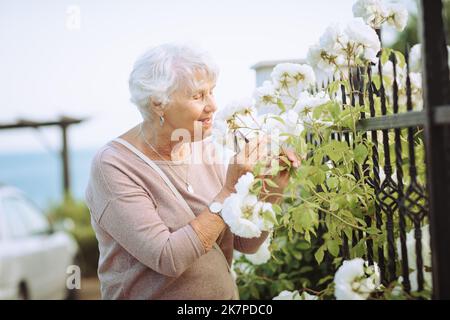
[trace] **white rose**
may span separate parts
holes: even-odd
[[[303,125],[300,121],[299,114],[293,110],[289,110],[278,117],[269,116],[265,121],[262,127],[263,131],[269,133],[272,138],[273,143],[271,152],[275,151],[273,148],[276,147],[276,144],[287,140],[289,135],[296,137],[298,137],[304,129]]]
[[[386,10],[380,0],[359,0],[353,5],[352,9],[354,17],[359,17],[363,18],[365,22],[374,28],[380,28],[383,20],[386,14]]]
[[[293,110],[289,110],[283,115],[285,116],[284,119],[286,123],[286,125],[292,127],[297,125],[298,124],[299,114]]]
[[[298,290],[292,291],[284,290],[277,296],[272,299],[275,300],[318,300],[318,297],[310,294],[305,291],[300,294]]]
[[[256,110],[252,109],[246,109],[245,114],[236,114],[233,123],[232,128],[239,128],[239,130],[243,135],[249,139],[253,138],[257,135],[259,130],[260,130],[261,124],[257,122],[257,115]]]
[[[394,74],[393,63],[391,60],[387,60],[382,66],[383,80],[383,84],[385,85],[385,89],[392,89],[393,79],[394,81]],[[396,81],[399,88],[402,88],[406,86],[406,64],[402,69],[397,63],[396,65]],[[376,65],[372,67],[372,74],[378,74],[378,67],[379,61],[377,61]],[[384,80],[388,80],[387,82]]]
[[[211,133],[213,141],[221,145],[226,145],[227,138],[229,134],[229,129],[227,124],[226,121],[222,120],[215,119],[213,123],[212,134]]]
[[[293,291],[283,290],[283,291],[279,293],[280,294],[272,299],[274,300],[301,300],[301,297],[298,291],[298,290]]]
[[[249,194],[249,190],[253,184],[255,178],[252,172],[247,172],[247,173],[241,176],[238,180],[237,184],[235,185],[236,193],[243,197],[247,196]]]
[[[239,271],[239,273],[244,274],[249,274],[253,273],[254,269],[254,266],[251,264],[245,261],[237,261],[233,260],[231,267],[231,272],[232,276],[234,279],[235,281],[238,277],[236,271]]]
[[[358,292],[360,286],[359,281],[364,275],[364,260],[360,258],[358,258],[348,261],[344,261],[343,264],[337,271],[334,278],[335,286],[335,296],[337,300],[364,300],[368,298],[368,294],[364,293],[362,294]]]
[[[270,153],[273,154],[277,152],[277,144],[284,141],[289,137],[280,134],[286,133],[290,133],[300,131],[295,129],[295,127],[289,127],[289,125],[286,118],[288,117],[286,113],[284,113],[278,116],[271,114],[266,115],[265,119],[261,126],[261,130],[269,135],[272,140]]]
[[[381,283],[380,270],[377,263],[375,261],[374,264],[370,266],[367,261],[366,261],[364,265],[365,267],[365,274],[370,276],[365,279],[361,281],[361,291],[370,292],[372,292],[379,288]]]
[[[318,300],[318,296],[310,294],[305,291],[299,296],[301,297],[300,300]]]
[[[409,278],[412,292],[417,292],[418,290],[418,280],[417,278],[418,274],[417,269],[409,274]],[[432,273],[430,272],[423,271],[424,281],[424,289],[431,290],[432,288]]]
[[[223,206],[222,212],[222,216],[225,222],[230,228],[231,232],[236,235],[247,238],[260,237],[261,231],[257,225],[253,222],[249,220],[245,217],[244,213],[249,210],[248,205],[251,204],[254,199],[254,197],[246,197],[243,199],[240,195],[233,193],[224,201]],[[252,201],[249,201],[250,198]]]
[[[416,44],[410,49],[409,56],[409,68],[411,73],[420,73],[422,70],[421,46],[421,45],[422,44]],[[447,45],[448,57],[448,65],[450,69],[450,46]]]
[[[415,89],[421,90],[422,88],[422,74],[420,73],[416,73],[410,72],[409,77],[410,75],[410,80],[413,91]]]
[[[283,63],[276,65],[271,74],[272,81],[276,89],[291,90],[295,91],[290,93],[295,96],[295,92],[299,92],[305,88],[309,87],[315,83],[315,77],[313,69],[308,65],[304,64],[286,63]]]
[[[342,54],[342,44],[346,44],[348,41],[348,35],[344,32],[342,24],[337,23],[333,23],[327,27],[325,31],[322,35],[319,40],[319,44],[322,49],[328,53],[338,55]]]
[[[318,68],[327,74],[331,74],[335,72],[336,67],[333,62],[337,63],[336,58],[333,54],[328,52],[317,44],[310,47],[307,54],[307,60],[310,65]]]
[[[293,110],[290,110],[281,116],[283,119],[285,123],[284,133],[286,133],[294,136],[297,137],[300,135],[303,130],[303,126],[299,122],[299,114]]]
[[[412,272],[408,275],[408,277],[410,282],[410,286],[411,292],[417,292],[418,290],[417,270],[416,270]],[[429,290],[433,289],[432,288],[432,273],[427,271],[423,270],[423,275],[424,279],[423,286],[424,284],[424,289]],[[395,295],[399,296],[403,289],[402,285],[403,281],[403,276],[400,276],[397,281],[397,285],[393,288],[392,293],[394,295]]]
[[[362,258],[356,258],[352,260],[344,261],[342,266],[337,271],[334,278],[335,288],[335,296],[337,300],[364,300],[368,298],[371,292],[373,292],[380,284],[379,270],[377,265],[371,266],[367,266],[367,264]]]
[[[403,31],[407,24],[408,18],[408,12],[406,8],[401,4],[395,3],[397,4],[390,4],[387,8],[387,23],[393,26],[399,31]]]
[[[327,93],[323,91],[321,91],[315,94],[311,94],[305,91],[301,93],[295,106],[294,111],[298,113],[303,122],[310,123],[312,120],[312,113],[315,108],[329,102],[330,99]]]
[[[271,81],[267,80],[263,82],[262,86],[256,88],[254,93],[254,97],[256,101],[256,105],[271,105],[276,104],[277,100],[277,92],[275,87]]]
[[[416,243],[414,234],[416,229],[412,229],[411,231],[407,233],[406,238],[406,247],[407,251],[408,265],[410,269],[417,270]],[[431,268],[431,253],[430,240],[429,225],[426,225],[421,228],[422,238],[421,236],[422,253],[423,265],[427,267]],[[402,258],[401,244],[400,239],[397,239],[397,251],[399,255],[399,259],[403,259]]]
[[[230,228],[231,232],[236,235],[247,238],[259,237],[262,231],[268,231],[272,229],[275,219],[275,214],[270,203],[260,202],[255,194],[248,194],[248,189],[246,185],[250,179],[245,178],[241,181],[241,185],[237,186],[240,193],[232,193],[224,202],[222,212],[222,216],[225,222]],[[269,213],[269,217],[265,216]]]
[[[276,217],[276,215],[274,211],[271,203],[258,201],[254,206],[253,209],[253,217],[252,221],[258,226],[260,230],[267,231],[271,230],[273,227],[273,221],[275,221]],[[271,217],[269,218],[264,218],[263,213],[267,214]]]
[[[257,251],[253,254],[247,254],[245,255],[248,260],[253,264],[256,265],[260,265],[265,263],[269,261],[271,257],[271,253],[269,249],[271,239],[270,235],[261,245]]]
[[[216,118],[217,120],[221,120],[226,121],[231,120],[235,114],[242,114],[248,112],[249,112],[254,109],[252,100],[249,98],[243,98],[241,99],[235,100],[226,105],[226,106],[217,113]]]
[[[381,45],[378,36],[375,31],[362,20],[362,18],[355,18],[346,24],[345,32],[348,36],[350,44],[359,45],[363,47],[363,52],[357,52],[358,56],[361,54],[363,58],[372,62],[377,62],[376,54],[381,50]]]
[[[421,44],[416,44],[410,49],[409,56],[409,66],[410,72],[417,73],[421,72],[422,68],[421,63]]]

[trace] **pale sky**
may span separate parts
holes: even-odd
[[[246,0],[209,1],[201,0],[129,1],[83,0],[77,1],[51,0],[0,0],[0,123],[16,121],[19,117],[34,120],[52,120],[61,115],[90,118],[83,124],[73,127],[69,130],[71,146],[76,149],[98,147],[137,124],[141,119],[136,107],[129,102],[128,77],[135,59],[148,47],[171,41],[193,41],[211,53],[221,71],[215,93],[219,108],[234,99],[251,95],[255,86],[255,74],[249,67],[262,60],[305,58],[308,47],[317,42],[321,34],[331,22],[349,20],[352,16],[352,0],[333,1],[329,0]],[[44,150],[42,143],[33,133],[31,129],[0,131],[0,153],[18,150]],[[49,144],[51,148],[59,148],[60,138],[56,129],[43,129],[41,139]],[[80,25],[77,29],[77,10],[80,14]]]

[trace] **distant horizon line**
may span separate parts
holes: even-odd
[[[55,152],[59,153],[60,152],[59,148],[55,148],[54,150],[49,150],[38,148],[33,148],[31,149],[12,149],[5,151],[7,150],[0,150],[0,156],[4,155],[21,154],[33,154],[46,153],[51,154]],[[69,154],[73,152],[88,151],[96,150],[97,149],[101,148],[102,144],[98,146],[82,147],[71,147],[69,150]]]

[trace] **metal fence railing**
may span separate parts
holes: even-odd
[[[423,86],[423,109],[414,107],[415,100],[412,96],[408,57],[408,48],[405,53],[406,71],[405,83],[399,83],[397,75],[400,69],[396,54],[392,53],[389,58],[393,68],[393,84],[386,84],[383,75],[383,63],[380,55],[376,73],[371,66],[364,70],[351,70],[349,76],[351,87],[350,93],[342,85],[340,94],[344,105],[365,105],[364,97],[368,97],[369,110],[361,111],[361,118],[358,122],[356,129],[371,146],[370,173],[365,164],[361,173],[355,166],[354,174],[358,179],[362,174],[375,193],[374,215],[365,217],[366,226],[375,226],[384,232],[386,240],[382,246],[375,248],[370,238],[366,240],[365,257],[370,263],[375,262],[379,265],[382,283],[390,283],[402,275],[404,292],[411,291],[410,268],[417,270],[417,291],[424,290],[424,257],[422,257],[422,228],[425,222],[429,224],[431,241],[433,290],[433,297],[439,299],[450,299],[450,220],[450,81],[441,1],[421,1]],[[343,233],[342,238],[341,256],[346,260],[350,256],[349,247],[354,246],[364,236],[362,231],[353,231],[351,240]],[[407,258],[399,259],[408,256],[407,233],[410,229],[414,231],[416,264],[412,267]],[[353,145],[352,131],[334,133],[333,137]],[[406,89],[406,100],[399,102],[399,85]],[[418,167],[427,168],[420,179]],[[321,143],[309,135],[307,142]],[[418,159],[417,154],[421,150],[425,157]],[[375,98],[380,102],[380,106],[375,106]],[[385,93],[389,89],[389,98]],[[370,84],[365,88],[364,83]]]

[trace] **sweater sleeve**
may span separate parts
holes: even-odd
[[[234,239],[233,243],[234,249],[245,254],[252,254],[256,252],[264,241],[265,241],[269,234],[269,232],[267,231],[263,231],[259,237],[249,238],[245,238],[238,236],[234,235]]]
[[[113,239],[138,260],[145,265],[159,273],[173,277],[178,277],[193,263],[206,252],[194,229],[188,224],[172,233],[157,213],[156,205],[152,196],[123,172],[107,161],[99,161],[92,169],[91,177],[97,180],[91,184],[91,190],[88,194],[87,202],[92,204],[91,207],[101,209],[93,215],[97,222]],[[103,205],[98,205],[103,199],[107,199]]]

